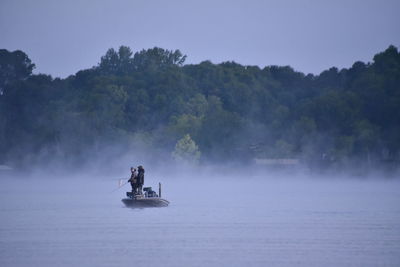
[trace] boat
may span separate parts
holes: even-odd
[[[169,201],[165,200],[166,199],[161,198],[161,185],[159,182],[159,194],[153,191],[151,187],[147,187],[143,188],[144,194],[135,194],[132,192],[126,192],[126,194],[127,198],[122,199],[122,201],[127,207],[136,208],[158,207],[166,207],[169,205]]]

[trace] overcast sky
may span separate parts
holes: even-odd
[[[179,49],[188,56],[186,63],[198,63],[204,60],[210,60],[215,63],[230,60],[247,65],[290,65],[297,70],[307,73],[318,73],[332,66],[343,67],[350,67],[355,60],[371,61],[374,54],[385,49],[391,44],[400,47],[400,0],[334,0],[330,1],[318,0],[196,0],[109,0],[87,1],[59,0],[0,0],[0,48],[11,50],[20,49],[27,53],[37,67],[35,72],[50,74],[57,77],[64,77],[97,64],[108,48],[128,45],[135,51],[156,46],[168,49]]]

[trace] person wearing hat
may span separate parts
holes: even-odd
[[[144,174],[145,170],[144,170],[143,166],[139,165],[141,166],[138,166],[137,182],[138,182],[138,194],[142,194],[142,190],[144,183]]]
[[[138,188],[138,176],[137,172],[135,168],[131,167],[131,176],[129,180],[127,181],[131,183],[132,191],[133,194],[137,194]]]

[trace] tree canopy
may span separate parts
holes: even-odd
[[[397,48],[392,46],[377,54],[370,63],[356,62],[348,69],[331,68],[316,75],[300,73],[289,66],[244,66],[234,62],[216,64],[206,61],[196,64],[184,64],[186,57],[179,50],[171,51],[156,47],[134,53],[129,47],[122,46],[117,50],[110,48],[96,66],[90,69],[82,70],[64,79],[54,79],[47,75],[31,73],[35,66],[26,54],[20,51],[0,50],[0,162],[23,163],[57,157],[77,157],[86,151],[113,142],[130,143],[133,138],[140,136],[152,147],[162,148],[171,153],[179,142],[190,141],[196,146],[196,153],[201,151],[201,159],[250,161],[256,157],[273,158],[298,158],[310,166],[322,163],[339,166],[354,161],[375,164],[394,161],[397,165],[400,159],[400,54]]]

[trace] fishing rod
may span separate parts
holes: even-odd
[[[125,183],[121,184],[121,182],[118,187],[119,188],[117,188],[110,192],[111,193],[112,193],[118,190],[124,186],[129,183],[129,178]],[[124,180],[128,178],[126,178],[119,179],[120,183],[123,179]]]

